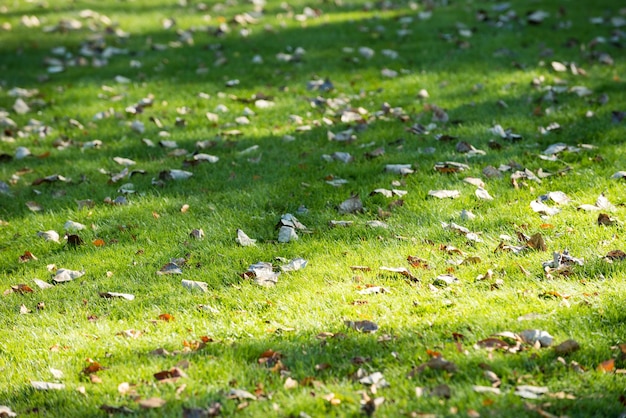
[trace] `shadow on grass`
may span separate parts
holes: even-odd
[[[247,390],[260,398],[241,412],[248,415],[273,414],[297,417],[302,412],[315,416],[355,416],[360,414],[359,392],[369,389],[358,379],[376,372],[382,372],[392,389],[379,388],[376,396],[384,396],[387,401],[379,408],[378,415],[408,415],[412,412],[448,415],[453,407],[463,416],[473,409],[485,416],[537,416],[525,404],[537,406],[552,414],[579,417],[617,416],[623,409],[619,399],[624,394],[619,376],[588,371],[580,375],[556,361],[557,356],[549,349],[533,350],[517,354],[490,353],[474,350],[468,340],[460,344],[467,354],[457,352],[452,336],[444,341],[433,341],[429,329],[398,329],[388,341],[380,342],[380,335],[363,335],[347,329],[337,329],[331,337],[319,338],[310,334],[285,334],[228,343],[212,341],[199,351],[170,357],[159,357],[148,353],[159,346],[136,351],[127,345],[122,354],[113,351],[101,362],[109,369],[99,373],[105,386],[89,383],[86,376],[70,384],[65,391],[36,392],[25,383],[19,383],[0,392],[0,397],[10,402],[21,416],[48,414],[56,416],[97,416],[99,405],[93,403],[91,394],[98,394],[97,401],[138,409],[130,397],[119,394],[115,388],[124,381],[134,384],[140,397],[161,396],[169,402],[156,412],[143,412],[148,416],[180,416],[182,407],[206,407],[216,401],[222,403],[225,415],[233,414],[245,400],[227,400],[231,388]],[[574,395],[575,399],[556,398],[545,396],[538,400],[525,400],[513,395],[515,387],[523,384],[549,387],[551,393],[563,392]],[[457,364],[458,371],[433,370],[411,373],[415,368],[428,360],[427,350],[444,351],[444,358]],[[188,361],[187,377],[173,383],[158,383],[151,374],[168,369],[181,361]],[[472,385],[491,386],[483,373],[486,369],[491,370],[502,379],[502,395],[485,394],[478,397],[472,392]],[[430,390],[443,383],[451,389],[450,399],[427,395]],[[567,359],[599,359],[605,354],[584,349]],[[116,364],[137,364],[136,371],[116,373]],[[299,383],[297,388],[289,390],[282,388],[287,376]],[[217,364],[230,366],[224,374],[216,375],[211,368]],[[335,406],[323,398],[332,392],[341,403]],[[564,387],[558,383],[564,373],[568,375],[568,382],[577,387]],[[78,384],[87,387],[87,397],[73,390]],[[423,397],[415,397],[415,387],[423,387],[426,393]],[[447,327],[461,330],[463,321]],[[30,410],[23,410],[21,405],[29,405]],[[179,348],[165,346],[169,351]],[[182,394],[176,394],[183,385]],[[388,391],[395,391],[391,398]]]

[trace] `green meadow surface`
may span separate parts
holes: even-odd
[[[6,0],[0,4],[0,182],[0,272],[0,402],[19,416],[104,416],[128,409],[141,416],[353,416],[616,417],[625,412],[626,380],[625,260],[615,250],[624,251],[625,179],[611,177],[625,168],[626,59],[624,54],[626,10],[613,1],[481,1],[373,2],[353,1],[183,2],[159,0],[43,1]],[[272,262],[275,269],[300,256],[308,262],[304,269],[281,273],[275,286],[264,287],[242,274],[256,261]],[[514,342],[506,336],[493,337],[511,344],[511,350],[482,348],[480,342],[499,332],[545,331],[554,338],[549,348]],[[289,212],[308,228],[295,241],[279,243],[276,223]],[[529,202],[556,190],[568,195],[570,202],[544,202],[561,212],[548,216],[533,211]],[[548,272],[541,264],[566,250],[582,263]],[[130,158],[145,173],[110,181],[123,168],[113,158]],[[78,246],[63,239],[67,220],[83,223]],[[526,178],[511,182],[511,174],[526,169],[551,173],[539,182]],[[86,272],[70,282],[54,284],[55,270],[61,268]],[[493,200],[480,199],[465,177],[480,177]],[[342,214],[337,207],[352,196],[359,196],[364,210]],[[432,168],[445,160],[469,165],[463,172],[443,173]],[[23,99],[29,111],[16,112],[14,88],[37,90]],[[195,151],[216,156],[219,162],[183,165]],[[156,274],[165,264],[183,257],[182,274]],[[410,164],[415,173],[404,175],[384,171],[387,164]],[[523,385],[546,388],[533,400],[518,395]],[[353,129],[355,141],[331,141],[328,134]],[[578,209],[583,204],[593,205],[602,193],[611,205],[595,211]],[[581,349],[560,354],[553,347],[572,338]],[[255,246],[240,246],[235,240],[238,228],[257,241]],[[389,198],[370,192],[380,188],[405,190],[407,195]],[[496,124],[522,137],[518,140],[505,139],[491,132]],[[359,380],[380,371],[388,384],[366,385]],[[428,196],[432,190],[459,190],[456,200]],[[479,241],[441,225],[455,223],[478,234]],[[310,81],[328,79],[334,87],[328,91],[307,88]],[[457,151],[461,140],[486,153],[473,156]],[[552,157],[543,151],[557,142],[573,147]],[[207,283],[207,292],[184,288],[182,279]],[[61,390],[37,390],[32,382],[63,383]],[[167,170],[185,170],[193,175],[182,180],[167,179]],[[53,230],[62,235],[59,243],[44,240],[37,232]],[[342,122],[345,111],[361,109],[361,120]],[[484,168],[511,166],[498,177],[486,177]],[[181,369],[185,375],[163,380],[156,372]],[[126,111],[146,97],[153,102],[136,114]],[[360,332],[357,321],[375,322],[377,332]],[[121,52],[94,66],[107,46]],[[133,294],[134,300],[100,297],[103,292]],[[349,163],[323,157],[338,152],[351,154]],[[539,233],[547,251],[525,243]],[[421,257],[429,268],[411,266],[408,256]],[[501,394],[477,392],[473,387],[493,385]],[[446,273],[458,278],[444,286],[436,278]],[[374,285],[386,289],[382,294],[359,294]],[[59,60],[64,71],[50,73],[51,59]],[[274,106],[257,108],[255,98],[267,98]],[[38,182],[57,173],[70,181]],[[330,220],[352,221],[349,227],[330,227]],[[379,267],[406,268],[411,278]],[[158,146],[160,140],[176,141],[175,149]],[[18,147],[27,147],[31,155],[18,159]],[[609,215],[608,225],[597,224],[600,212]],[[133,121],[145,124],[143,133],[130,128]],[[334,178],[348,181],[338,188],[327,183]],[[197,149],[197,141],[211,141],[209,149]],[[41,290],[33,278],[55,285]],[[204,231],[201,240],[189,235],[195,228]],[[106,203],[124,195],[126,205]],[[371,220],[383,221],[387,227],[369,227]],[[461,210],[472,211],[475,219],[463,219]],[[32,211],[25,203],[34,201],[42,210]],[[418,123],[429,133],[410,131]],[[82,146],[99,139],[101,147]],[[93,200],[91,208],[76,202]]]

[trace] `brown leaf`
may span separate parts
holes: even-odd
[[[527,246],[533,249],[543,251],[547,251],[547,247],[543,238],[541,234],[537,233],[530,237],[530,238],[526,243]]]
[[[412,267],[424,269],[430,269],[430,267],[428,264],[427,260],[425,260],[416,256],[411,256],[410,254],[407,258],[407,260]]]
[[[99,364],[99,363],[89,359],[88,361],[90,364],[82,370],[82,374],[88,375],[96,373],[102,370],[105,370],[105,368]]]
[[[611,250],[613,251],[609,251],[605,257],[606,259],[615,260],[622,260],[626,259],[626,254],[624,251],[620,250]]]
[[[22,294],[25,293],[32,293],[33,291],[34,290],[27,285],[25,284],[19,284],[17,285],[11,286],[11,288],[13,292]]]
[[[554,351],[559,355],[566,355],[576,351],[580,349],[579,343],[572,339],[569,339],[554,347]]]
[[[76,247],[84,244],[84,242],[80,236],[73,234],[66,234],[66,238],[69,245],[73,247]]]
[[[175,318],[170,314],[166,313],[162,314],[160,314],[158,318],[163,321],[167,322],[171,322],[174,321]]]
[[[187,377],[186,373],[178,367],[172,367],[171,369],[163,371],[158,372],[153,375],[158,381],[174,381],[182,377]]]
[[[92,242],[94,246],[98,247],[102,247],[106,245],[105,241],[101,239],[97,239]]]
[[[22,263],[29,262],[27,261],[33,260],[37,260],[37,257],[33,255],[30,251],[25,251],[23,255],[19,256],[19,262]]]
[[[599,225],[610,226],[615,224],[616,220],[605,213],[601,213],[598,215],[597,224]]]
[[[615,369],[615,361],[614,359],[610,359],[605,361],[604,361],[598,365],[597,370],[603,372],[610,373],[608,372],[613,372]]]
[[[271,349],[267,350],[261,354],[258,360],[258,364],[263,364],[269,367],[270,367],[276,364],[282,358],[282,354],[279,352],[275,351]]]

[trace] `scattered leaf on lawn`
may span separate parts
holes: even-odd
[[[134,300],[135,296],[131,294],[120,293],[114,292],[100,292],[99,295],[104,298],[120,298],[125,299],[130,301]]]
[[[433,284],[437,286],[448,286],[459,282],[459,279],[452,275],[448,274],[444,274],[437,276],[434,280]]]
[[[184,371],[177,367],[172,367],[171,369],[158,372],[153,374],[154,378],[159,381],[163,381],[165,380],[170,381],[174,381],[180,378],[188,377]]]
[[[71,220],[67,220],[64,225],[64,229],[70,231],[76,231],[83,230],[87,227],[85,225]]]
[[[449,161],[445,162],[439,162],[434,165],[434,170],[443,173],[456,173],[464,171],[469,170],[469,166],[465,164]]]
[[[298,386],[298,381],[289,377],[288,376],[283,385],[284,389],[288,390],[297,388]]]
[[[418,281],[420,280],[412,274],[407,268],[403,267],[390,267],[382,266],[381,265],[380,270],[395,273],[397,273],[413,281],[419,282]]]
[[[385,167],[385,172],[389,172],[390,173],[406,175],[414,173],[414,171],[411,164],[387,164]]]
[[[29,262],[27,261],[33,260],[37,260],[37,257],[29,251],[25,251],[24,254],[19,256],[19,262],[22,263]]]
[[[166,404],[166,401],[161,398],[156,397],[152,397],[152,398],[140,400],[138,403],[141,408],[148,409],[153,409],[160,408]]]
[[[252,400],[257,400],[257,397],[251,393],[247,391],[240,389],[236,389],[232,388],[227,394],[228,399],[236,399],[243,400],[247,399]]]
[[[597,220],[597,224],[602,226],[611,226],[616,224],[617,220],[614,218],[605,213],[600,213],[598,216]]]
[[[44,281],[35,278],[33,280],[37,286],[41,289],[46,289],[54,287],[54,286]]]
[[[105,241],[102,239],[96,239],[91,243],[95,246],[98,247],[102,247],[106,245]]]
[[[407,260],[412,267],[424,269],[428,269],[432,268],[429,265],[427,260],[414,256],[408,255]]]
[[[554,349],[555,353],[561,356],[569,354],[576,351],[580,349],[580,346],[577,341],[573,340],[574,339],[569,339],[554,347]]]
[[[274,272],[272,264],[267,262],[258,262],[251,265],[246,272],[241,275],[244,278],[254,278],[255,282],[260,285],[266,287],[273,286],[277,283],[280,272]]]
[[[308,261],[302,258],[299,257],[292,260],[287,264],[280,267],[283,272],[295,271],[300,270],[306,267],[308,263]]]
[[[28,207],[28,209],[34,212],[42,211],[43,210],[43,206],[42,206],[38,203],[33,201],[29,201],[24,204]]]
[[[374,385],[381,388],[389,386],[389,384],[384,378],[383,374],[380,372],[375,372],[359,379],[359,381],[362,384],[370,386]]]
[[[472,388],[475,392],[480,393],[488,393],[492,394],[499,395],[501,394],[501,390],[499,388],[490,386],[485,386],[473,385]]]
[[[607,360],[602,362],[598,365],[597,370],[601,372],[609,373],[614,371],[615,369],[615,360],[613,359],[609,359]]]
[[[86,271],[76,271],[65,269],[58,269],[53,279],[54,282],[59,283],[71,281],[84,275]]]
[[[252,246],[256,245],[256,241],[255,239],[251,239],[248,235],[246,235],[244,231],[240,229],[237,229],[237,235],[236,242],[245,247],[246,246]]]
[[[163,313],[165,314],[161,314],[158,316],[159,320],[161,320],[165,322],[171,322],[175,320],[174,316],[168,313]]]
[[[58,232],[51,230],[49,231],[43,231],[37,232],[37,236],[42,238],[46,240],[47,241],[52,241],[58,243],[59,243],[59,236]]]
[[[479,189],[475,190],[475,194],[479,199],[488,200],[493,200],[493,197],[489,194],[487,190],[481,188],[477,188]]]
[[[519,333],[519,336],[523,342],[532,345],[539,343],[541,347],[547,347],[551,345],[553,341],[553,338],[548,332],[540,330],[533,329],[529,330],[525,330]]]
[[[205,282],[195,281],[182,279],[182,286],[190,290],[199,290],[203,292],[208,292],[208,284]]]
[[[551,207],[547,205],[541,201],[537,200],[530,201],[530,205],[533,211],[543,215],[550,216],[558,214],[560,211],[560,209],[555,207]]]
[[[537,250],[543,251],[547,251],[547,247],[543,238],[541,234],[539,233],[535,233],[526,243],[526,245],[531,248]]]
[[[378,331],[378,325],[371,321],[367,320],[353,321],[347,320],[343,323],[348,327],[354,329],[360,332],[364,332],[369,333]]]
[[[4,418],[6,417],[10,418],[14,417],[18,417],[16,413],[12,411],[10,407],[4,405],[0,405],[0,417]]]
[[[166,264],[158,271],[157,270],[157,275],[178,274],[183,274],[183,272],[181,268],[177,264],[173,262],[170,262]]]
[[[201,229],[194,229],[189,233],[190,237],[196,239],[200,239],[204,238],[205,235],[203,230]]]
[[[449,198],[456,198],[460,197],[460,192],[457,190],[429,190],[428,195],[442,199]]]
[[[348,199],[343,202],[338,206],[338,210],[340,214],[354,213],[363,211],[363,205],[361,200],[358,195],[353,195]]]
[[[539,399],[543,395],[549,393],[549,388],[545,387],[541,387],[525,385],[520,385],[515,388],[515,395],[527,399]]]
[[[65,389],[65,384],[59,383],[55,383],[39,381],[30,381],[31,385],[34,389],[39,390],[61,390]]]

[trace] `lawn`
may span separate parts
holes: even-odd
[[[626,280],[625,208],[626,10],[612,1],[383,1],[272,1],[58,0],[47,2],[8,0],[0,5],[0,328],[0,416],[227,416],[590,417],[623,416],[626,406]]]

